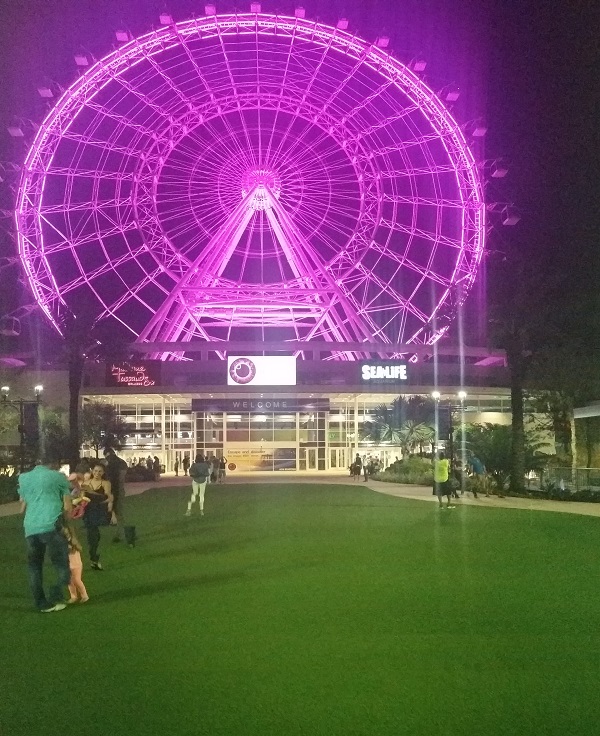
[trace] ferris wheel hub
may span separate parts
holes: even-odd
[[[254,168],[247,171],[243,176],[241,192],[242,198],[247,197],[250,193],[254,193],[249,203],[252,210],[265,210],[271,207],[269,194],[273,197],[279,199],[281,188],[281,183],[279,178],[275,172],[269,169],[261,168]]]

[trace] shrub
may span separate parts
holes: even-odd
[[[17,485],[18,487],[18,476],[16,472],[9,472],[4,470],[0,470],[0,503],[9,503],[18,500]]]
[[[432,485],[433,481],[433,470],[431,460],[415,456],[396,461],[389,466],[386,470],[379,474],[378,479],[385,482],[392,482],[405,484],[424,485]]]
[[[155,475],[153,471],[142,465],[135,465],[128,468],[126,475],[126,482],[136,482],[155,481]]]

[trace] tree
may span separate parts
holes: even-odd
[[[366,423],[363,432],[363,438],[378,443],[384,442],[401,446],[404,452],[410,453],[418,446],[430,441],[433,436],[433,429],[435,413],[435,404],[432,400],[422,396],[412,396],[408,398],[402,395],[397,397],[389,404],[380,404],[371,412],[372,420]]]
[[[486,423],[469,425],[465,427],[465,434],[466,446],[469,453],[478,457],[484,464],[488,473],[493,477],[497,490],[503,493],[513,468],[512,459],[513,440],[512,435],[512,426]],[[523,481],[527,472],[541,470],[547,463],[551,456],[543,451],[547,444],[534,429],[524,433],[523,454],[523,477],[519,486],[519,491],[523,490]]]
[[[72,471],[78,462],[81,443],[79,422],[80,404],[80,396],[86,360],[115,360],[127,358],[129,353],[123,340],[116,336],[108,323],[103,321],[97,321],[91,310],[84,305],[77,314],[69,310],[65,315],[62,326],[68,367],[69,399],[69,429],[68,452],[69,463]]]
[[[549,429],[554,433],[558,458],[565,464],[571,466],[574,471],[577,466],[576,437],[574,408],[600,397],[600,380],[597,369],[599,357],[584,335],[582,339],[570,334],[569,344],[553,345],[538,352],[532,364],[530,379],[532,406],[535,411],[546,415]]]
[[[0,438],[4,435],[18,431],[19,415],[12,406],[6,404],[0,401]]]
[[[418,423],[413,420],[408,420],[402,426],[398,434],[398,442],[402,449],[403,456],[412,454],[417,448],[434,441],[435,431],[433,427],[423,423]]]
[[[42,456],[47,453],[51,455],[60,455],[64,456],[68,448],[69,434],[65,422],[63,409],[40,406],[40,441]]]
[[[127,437],[126,425],[119,415],[114,405],[97,401],[85,403],[82,414],[81,430],[83,443],[91,447],[95,452],[95,457],[98,459],[100,448],[109,447],[119,450],[125,442]]]
[[[533,360],[538,353],[549,344],[556,344],[558,333],[555,318],[557,314],[556,306],[561,287],[559,272],[550,275],[539,267],[548,257],[547,253],[541,251],[536,258],[534,249],[527,251],[516,248],[489,262],[492,275],[489,288],[491,337],[496,346],[505,350],[510,379],[512,430],[510,437],[510,491],[517,492],[522,491],[525,474],[525,424],[524,393]]]
[[[585,445],[586,454],[584,463],[586,468],[590,468],[593,467],[594,450],[600,445],[600,417],[587,417],[579,421],[583,424],[582,438]]]

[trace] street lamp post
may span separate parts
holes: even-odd
[[[435,461],[438,456],[439,434],[439,403],[441,396],[440,391],[434,390],[431,395],[434,401],[434,446],[433,457]]]
[[[465,456],[464,419],[464,404],[467,394],[463,389],[457,393],[457,397],[460,402],[458,406],[452,403],[452,400],[444,401],[444,408],[448,413],[447,421],[448,437],[448,456],[451,472],[454,472],[454,463],[455,455],[454,438],[453,411],[460,408],[461,444],[461,459],[462,463],[461,472],[461,489],[464,493],[464,478]],[[439,391],[433,391],[431,395],[435,403],[435,450],[434,454],[437,458],[438,444],[440,438],[439,425],[439,415],[441,395]]]
[[[26,418],[27,407],[32,406],[38,407],[40,403],[43,386],[39,384],[34,387],[36,398],[31,400],[21,398],[14,400],[9,400],[10,387],[7,385],[0,387],[2,405],[9,406],[16,410],[19,416],[18,433],[19,431],[19,472],[23,473],[25,469],[25,461],[27,433],[27,416]],[[36,422],[37,420],[37,409],[36,411]]]

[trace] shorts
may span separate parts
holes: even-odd
[[[451,496],[451,491],[450,484],[448,480],[442,482],[438,482],[434,481],[434,494],[439,497],[446,496]]]

